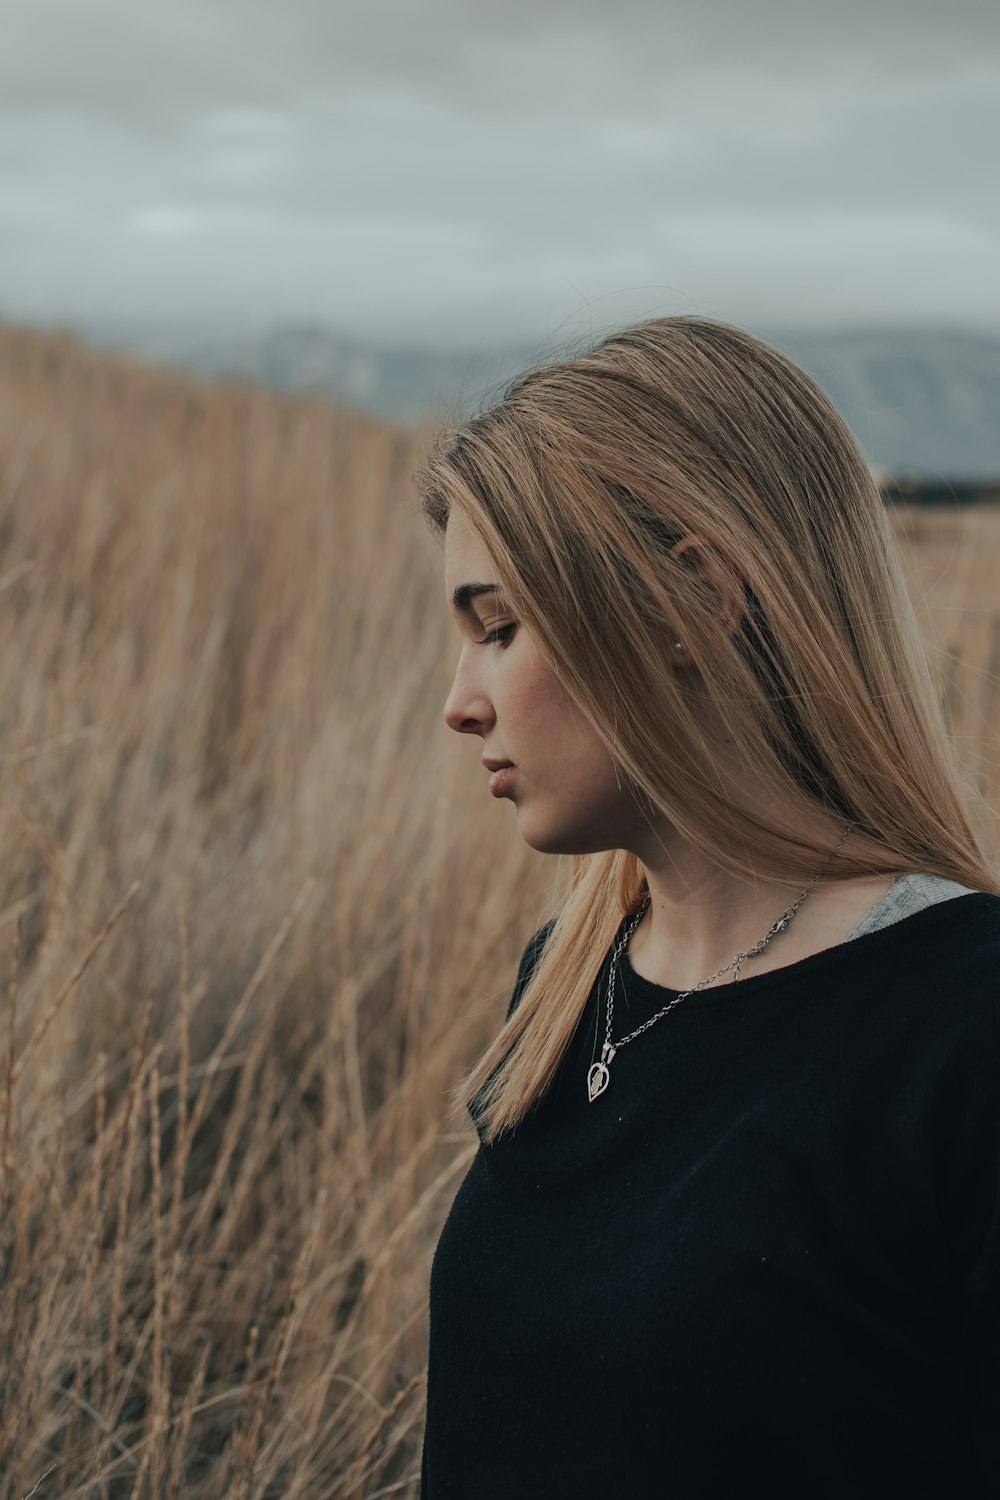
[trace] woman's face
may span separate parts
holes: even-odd
[[[481,592],[455,604],[455,592],[468,586],[495,585],[495,576],[485,549],[462,516],[452,510],[445,535],[445,581],[447,602],[463,639],[456,674],[444,708],[445,723],[456,732],[479,737],[479,756],[513,763],[514,769],[503,793],[516,806],[519,831],[529,845],[543,852],[572,854],[635,846],[650,823],[625,789],[627,782],[594,728],[561,688],[545,663],[529,628],[517,621],[498,592]],[[483,795],[487,795],[488,771],[483,770]]]

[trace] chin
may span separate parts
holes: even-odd
[[[532,848],[541,853],[560,855],[583,855],[596,853],[618,846],[596,835],[593,830],[565,824],[545,823],[519,813],[518,826],[522,839]]]

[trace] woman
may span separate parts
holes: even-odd
[[[425,517],[444,539],[446,592],[463,644],[444,719],[454,731],[479,737],[493,792],[513,801],[520,834],[537,851],[571,856],[559,909],[524,949],[507,1021],[463,1087],[481,1144],[444,1225],[433,1266],[422,1500],[505,1497],[1000,1496],[1000,883],[966,821],[966,798],[880,497],[851,435],[816,385],[784,357],[744,332],[714,321],[676,316],[628,328],[582,354],[520,376],[417,474]]]

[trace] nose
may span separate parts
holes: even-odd
[[[456,732],[485,734],[495,718],[495,710],[483,691],[467,680],[459,667],[445,703],[443,714],[446,725]]]

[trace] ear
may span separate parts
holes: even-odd
[[[734,559],[706,537],[696,533],[682,537],[671,549],[671,555],[697,571],[718,597],[720,617],[729,635],[736,632],[746,611],[746,583]]]

